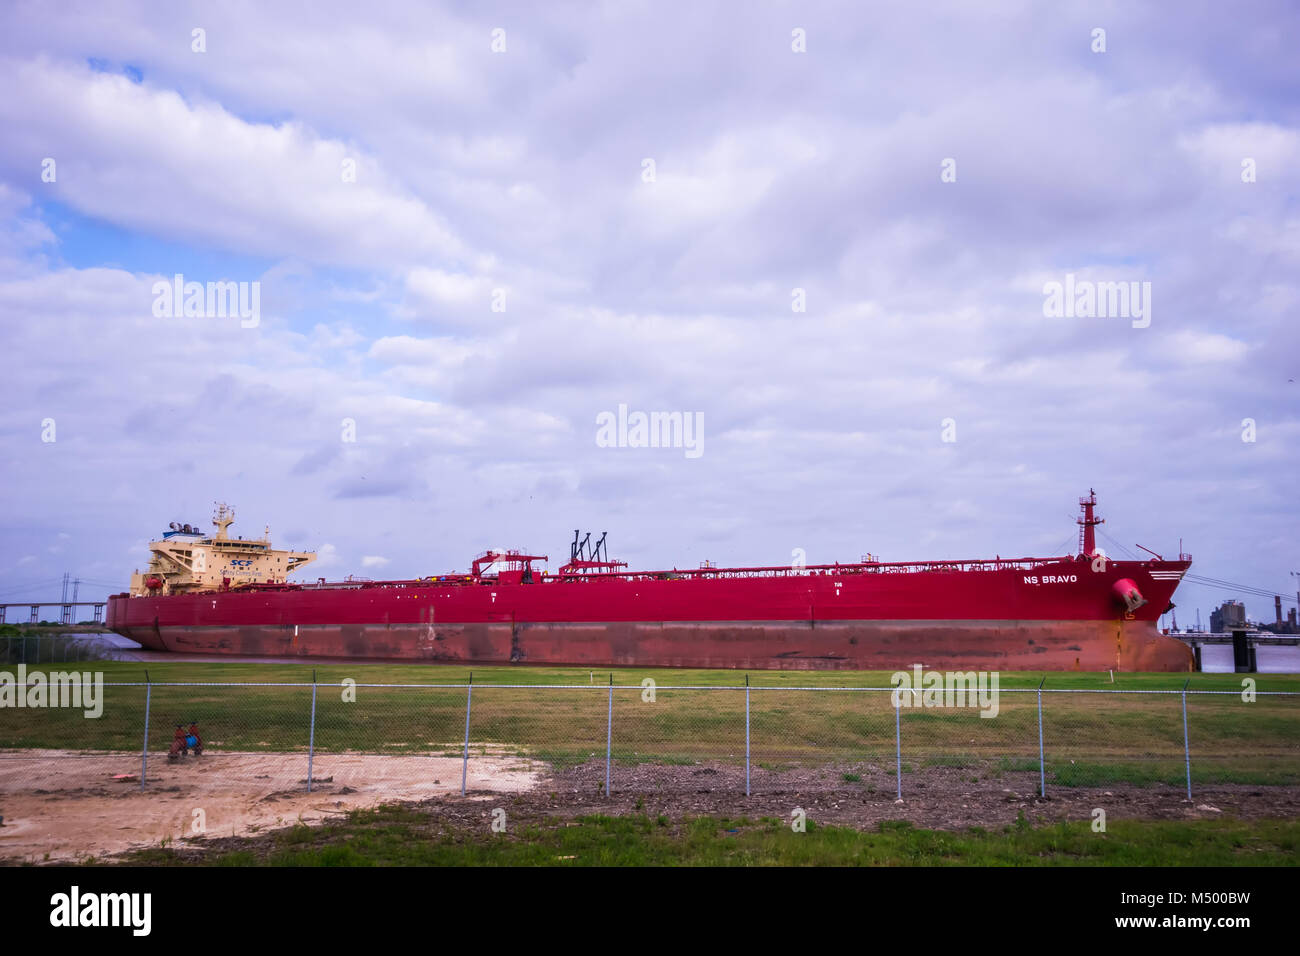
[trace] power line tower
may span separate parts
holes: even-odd
[[[62,582],[61,613],[61,621],[64,626],[71,624],[72,608],[68,601],[68,594],[70,579],[70,572],[64,571]]]

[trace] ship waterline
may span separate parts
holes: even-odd
[[[939,669],[1045,671],[1191,671],[1194,659],[1184,643],[1159,633],[1153,622],[970,621],[822,621],[806,623],[737,621],[733,622],[623,622],[426,625],[414,624],[183,626],[119,628],[119,632],[151,649],[184,654],[280,657],[312,657],[412,661],[443,664],[521,664],[594,667],[736,668],[763,670],[898,670],[919,664]]]

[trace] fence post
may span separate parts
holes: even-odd
[[[611,757],[612,737],[612,711],[613,695],[612,672],[609,679],[607,730],[606,766],[605,783],[605,792],[606,798],[610,796]]]
[[[472,707],[472,672],[470,672],[467,688],[467,700],[465,730],[462,775],[462,786],[461,791],[462,797],[466,795],[468,751],[471,709]]]
[[[1190,677],[1182,690],[1182,710],[1184,729],[1185,757],[1187,792],[1187,798],[1190,802],[1192,798],[1190,767],[1190,751],[1188,730],[1187,707],[1187,686],[1190,682]]]
[[[901,690],[893,692],[896,717],[896,766],[897,796],[900,801],[902,799],[901,786],[901,723],[900,700]]]
[[[141,790],[145,789],[146,778],[149,729],[151,702],[151,684],[147,669],[146,672],[146,706],[144,718],[144,729],[142,755],[142,765],[140,781]]]
[[[307,779],[307,792],[312,793],[312,784],[314,749],[314,732],[317,697],[317,673],[313,669],[312,697],[311,702],[311,712],[309,728],[309,757]]]
[[[1044,752],[1043,725],[1042,696],[1042,688],[1045,681],[1045,675],[1041,680],[1037,693],[1038,723],[1038,729],[1040,760],[1040,796],[1045,797],[1045,775]]]
[[[750,714],[750,691],[749,678],[746,673],[745,698],[745,763],[746,797],[750,796],[751,753]]]

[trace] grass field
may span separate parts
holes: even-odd
[[[103,671],[106,680],[144,681],[146,670],[153,681],[208,681],[311,682],[313,672],[321,683],[336,683],[348,677],[366,683],[466,683],[472,672],[476,683],[529,684],[600,684],[638,684],[648,677],[663,685],[708,685],[744,686],[746,675],[753,686],[776,687],[807,686],[828,687],[889,686],[890,671],[756,671],[650,668],[592,669],[569,667],[468,666],[386,662],[350,662],[337,664],[198,661],[179,657],[174,661],[147,663],[98,660],[95,669]],[[1241,690],[1241,675],[1225,674],[1118,673],[1113,676],[1105,672],[1000,672],[1001,688],[1037,688],[1042,681],[1050,689],[1181,689],[1190,678],[1190,689]],[[1254,674],[1261,690],[1300,691],[1300,675]]]
[[[296,826],[262,837],[198,852],[156,847],[131,854],[121,862],[149,865],[203,864],[234,866],[445,866],[468,865],[533,866],[755,865],[1172,866],[1294,865],[1300,843],[1300,822],[1289,820],[1116,821],[1103,833],[1094,833],[1087,822],[1034,826],[1022,816],[1015,824],[993,829],[973,828],[958,832],[919,829],[904,821],[884,821],[872,832],[808,821],[806,832],[794,833],[788,823],[774,818],[689,817],[675,821],[661,815],[590,815],[567,820],[532,820],[498,835],[481,826],[473,831],[437,823],[418,808],[386,807],[351,813],[345,821],[317,827]]]
[[[161,686],[178,682],[310,683],[314,674],[318,684],[314,726],[315,752],[459,754],[464,744],[468,667],[357,662],[327,665],[182,661],[161,663],[95,662],[106,682],[154,682],[149,692],[150,750],[166,751],[175,724],[197,720],[211,749],[247,752],[294,752],[307,750],[312,702],[311,687]],[[743,672],[727,671],[494,667],[475,669],[470,735],[472,753],[524,753],[564,768],[604,754],[611,678],[614,685],[612,751],[619,764],[744,763],[746,724]],[[903,708],[898,729],[906,765],[1037,770],[1039,751],[1037,694],[1027,692],[1046,678],[1042,722],[1046,768],[1056,785],[1179,783],[1185,776],[1182,695],[1069,693],[1099,690],[1181,690],[1189,675],[1070,673],[1004,674],[997,717],[983,719],[974,708]],[[752,761],[759,766],[788,767],[869,761],[892,767],[895,757],[895,712],[888,692],[811,691],[794,688],[888,687],[890,672],[786,672],[751,671],[749,734]],[[1190,675],[1190,689],[1235,691],[1227,696],[1188,695],[1187,718],[1193,781],[1300,785],[1300,696],[1242,701],[1237,674]],[[38,747],[138,751],[144,737],[145,687],[106,685],[103,717],[89,722],[72,709],[0,710],[0,748]],[[1300,692],[1300,675],[1255,675],[1259,690]],[[364,684],[457,684],[454,688],[359,686],[351,702],[339,686],[345,679]],[[640,684],[649,677],[659,685],[652,702],[645,699]],[[581,685],[575,688],[536,689],[488,684]],[[670,690],[680,685],[710,685],[724,690]]]

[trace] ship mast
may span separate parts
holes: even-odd
[[[234,520],[234,511],[226,503],[220,502],[216,502],[213,523],[219,529],[214,539],[219,540],[228,540],[227,528]]]
[[[1080,553],[1087,557],[1093,557],[1096,551],[1094,527],[1104,523],[1104,519],[1094,517],[1094,508],[1097,503],[1095,491],[1091,488],[1089,496],[1078,500],[1084,517],[1075,520],[1080,527]]]

